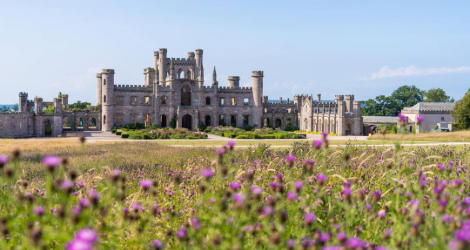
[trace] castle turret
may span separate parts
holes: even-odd
[[[214,65],[212,80],[212,83],[213,85],[217,83],[217,78],[216,69]]]
[[[263,71],[253,71],[252,74],[252,87],[253,99],[252,118],[252,125],[257,125],[258,127],[262,126],[261,120],[262,114],[262,107],[263,85]]]
[[[102,131],[111,131],[114,126],[114,76],[115,72],[114,69],[103,69],[102,72]]]
[[[155,72],[154,78],[156,83],[158,81],[158,77],[157,75],[158,71],[158,67],[159,53],[158,51],[154,51],[154,72],[155,70],[154,74]]]
[[[344,97],[346,104],[346,112],[353,112],[353,105],[354,99],[354,95],[345,95]]]
[[[200,65],[202,66],[198,68],[198,74],[197,79],[199,88],[202,89],[203,89],[204,83],[204,69],[202,65]],[[217,82],[214,84],[218,84]]]
[[[196,68],[199,68],[203,66],[203,50],[201,49],[196,49],[195,52]]]
[[[167,74],[167,49],[165,48],[160,48],[158,54],[158,68],[159,80],[159,84],[160,84],[164,87],[166,86],[166,82],[165,82]]]
[[[35,97],[34,102],[34,107],[36,116],[37,115],[42,115],[43,99],[40,97]]]
[[[96,105],[98,105],[102,104],[102,73],[97,73],[96,76],[97,90]]]
[[[28,102],[27,97],[28,99],[28,93],[24,92],[20,92],[19,95],[19,112],[28,112],[27,108]]]
[[[55,98],[53,99],[54,107],[54,115],[62,115],[62,98]]]
[[[166,84],[171,88],[173,88],[173,85],[176,78],[176,75],[174,65],[174,58],[171,58],[170,65],[169,73],[166,79]]]
[[[238,76],[228,76],[228,87],[234,88],[238,88],[239,86],[240,77]]]
[[[195,53],[193,52],[187,52],[187,58],[188,60],[192,60],[195,59]]]
[[[58,98],[61,98],[62,107],[64,107],[65,108],[68,104],[68,96],[69,98],[68,94],[64,94],[60,93],[59,94]]]
[[[321,95],[319,92],[317,95],[317,102],[321,102]]]
[[[353,103],[353,107],[354,117],[359,118],[357,117],[361,117],[361,103],[358,101],[354,101]]]
[[[155,81],[155,69],[149,67],[145,69],[144,70],[144,86],[152,86]]]

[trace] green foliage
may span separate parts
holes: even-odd
[[[391,94],[391,97],[397,100],[401,103],[401,108],[405,107],[409,107],[413,106],[419,102],[423,101],[423,91],[413,85],[411,86],[405,85],[400,87]]]
[[[436,124],[433,128],[434,130],[438,130],[439,126],[437,125]]]
[[[199,131],[205,131],[207,127],[204,123],[199,123],[198,127]]]
[[[13,111],[18,112],[19,110],[19,105],[18,104],[14,104],[12,108]]]
[[[427,102],[449,102],[450,100],[450,96],[447,96],[445,91],[443,89],[439,88],[433,88],[423,92],[424,100],[422,101]]]
[[[44,111],[43,109],[43,113],[46,114],[53,114],[54,112],[54,107],[53,105],[49,105]]]
[[[453,124],[453,129],[456,130],[462,130],[469,129],[470,127],[470,89],[461,100],[457,101],[454,108],[451,113],[454,119]]]
[[[170,127],[174,129],[176,128],[177,120],[178,119],[176,115],[170,120],[169,124],[169,128]]]
[[[3,113],[12,111],[11,110],[11,109],[5,106],[4,105],[1,109],[0,107],[0,112]]]
[[[68,105],[68,109],[81,109],[79,110],[85,109],[91,107],[91,103],[87,102],[76,101],[78,102],[74,103]]]
[[[51,136],[52,134],[52,125],[48,124],[49,125],[45,125],[45,136]]]
[[[129,133],[126,132],[121,134],[121,138],[129,138]]]
[[[116,134],[117,130],[118,129],[114,128],[110,131],[114,134]]]
[[[300,129],[299,128],[298,126],[295,126],[291,124],[287,124],[284,130],[285,131],[292,131],[292,132]]]
[[[380,95],[374,99],[370,99],[364,102],[364,106],[361,110],[361,114],[365,116],[396,116],[405,107],[409,107],[414,105],[423,100],[423,91],[414,86],[410,86],[404,85],[395,90],[390,96]]]

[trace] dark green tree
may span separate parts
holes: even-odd
[[[69,109],[85,109],[89,107],[91,107],[91,103],[87,102],[76,101],[78,102],[70,104],[68,106]]]
[[[176,115],[170,120],[169,125],[170,127],[174,129],[175,127],[176,129],[177,121],[177,117]]]
[[[54,106],[50,105],[43,111],[43,113],[48,114],[53,114],[54,112]]]
[[[469,89],[463,98],[456,103],[454,108],[451,113],[454,119],[453,124],[453,129],[457,130],[461,130],[468,129],[470,128],[470,89]]]
[[[397,100],[389,96],[382,95],[378,95],[375,99],[370,99],[364,102],[364,106],[361,111],[361,114],[367,116],[395,116],[400,112],[401,108],[401,103]]]
[[[0,107],[0,112],[5,113],[5,112],[9,112],[11,110],[5,106],[4,105],[1,109]]]
[[[391,97],[400,102],[400,110],[404,107],[410,107],[415,105],[423,100],[423,91],[413,85],[412,86],[404,85],[395,90],[391,95]]]
[[[13,111],[18,112],[19,110],[19,105],[18,104],[14,104],[12,108]]]
[[[423,92],[424,100],[422,101],[427,102],[449,102],[450,100],[450,96],[447,96],[445,91],[443,89],[439,88],[433,88]]]

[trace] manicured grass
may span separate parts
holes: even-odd
[[[426,133],[414,134],[385,134],[387,135],[375,134],[367,139],[370,140],[395,141],[421,141],[444,142],[470,142],[470,131],[457,131],[455,132]]]

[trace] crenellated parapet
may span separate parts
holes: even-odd
[[[234,87],[220,86],[222,87],[218,87],[218,92],[221,93],[252,93],[253,88],[251,87],[240,87],[236,88]]]
[[[137,91],[148,92],[152,92],[153,90],[153,86],[134,85],[133,85],[115,85],[114,88],[115,91]]]

